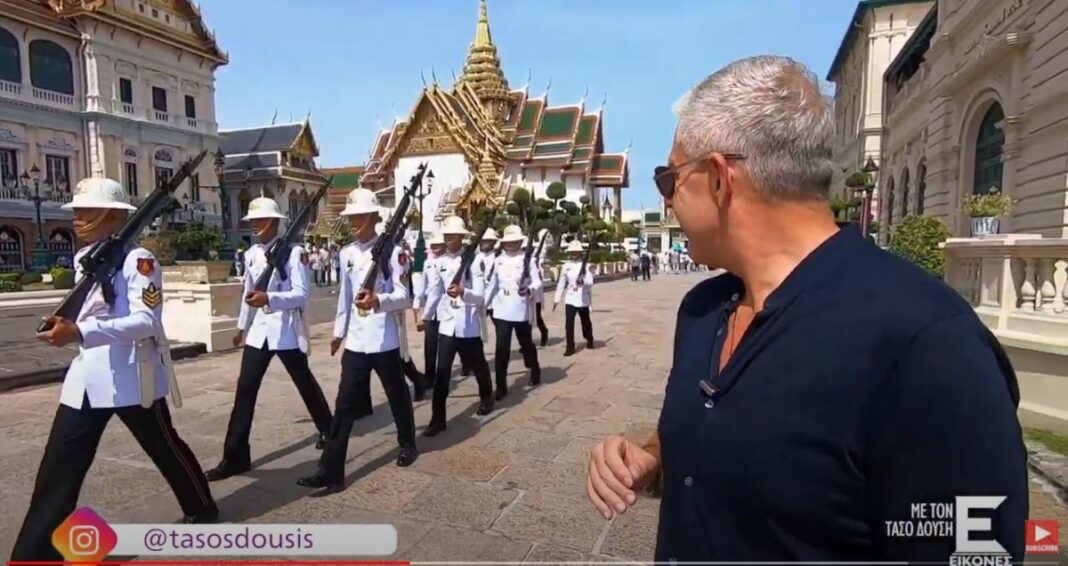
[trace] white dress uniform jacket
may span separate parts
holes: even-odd
[[[535,304],[544,302],[544,272],[541,264],[542,262],[540,258],[534,257],[532,260],[533,264],[531,269],[537,273],[538,279],[541,283],[532,288],[533,294],[533,299]]]
[[[113,279],[115,299],[111,307],[106,303],[99,285],[94,287],[75,321],[82,336],[79,354],[71,363],[63,384],[60,401],[64,405],[77,409],[82,408],[84,396],[88,396],[90,406],[94,408],[117,408],[142,404],[139,373],[139,361],[148,360],[154,374],[154,400],[167,396],[169,383],[161,350],[153,338],[162,335],[162,282],[160,269],[153,255],[145,248],[131,247],[120,271]],[[74,257],[77,282],[84,277],[79,259],[90,249],[86,245]]]
[[[265,341],[269,350],[276,351],[296,349],[308,354],[308,332],[304,313],[309,297],[307,270],[301,260],[304,249],[300,246],[292,246],[286,267],[286,277],[283,282],[276,271],[272,276],[267,289],[268,305],[258,312],[244,302],[243,298],[252,291],[256,280],[267,268],[266,251],[273,241],[266,244],[254,244],[245,253],[246,264],[243,295],[238,320],[238,328],[246,328],[248,317],[253,316],[252,324],[245,337],[245,344],[257,348],[263,348]]]
[[[529,289],[530,294],[521,297],[518,292],[520,287],[524,260],[524,252],[513,253],[504,252],[495,260],[493,271],[488,283],[487,302],[493,310],[493,318],[513,322],[523,322],[529,320],[532,307],[534,290],[541,287],[542,282],[536,268],[532,265],[530,270],[528,279],[523,286]],[[535,258],[530,258],[533,265]]]
[[[417,311],[422,312],[427,300],[428,285],[427,285],[429,273],[437,269],[435,261],[436,258],[427,258],[424,262],[423,273],[413,273],[413,295],[412,308]],[[437,320],[436,311],[431,311],[425,320],[429,321],[433,321]]]
[[[555,302],[559,303],[563,297],[566,304],[576,307],[589,307],[591,303],[591,291],[594,281],[593,265],[588,264],[583,282],[578,280],[578,273],[581,267],[581,261],[568,261],[562,267],[555,295]]]
[[[344,349],[360,353],[380,353],[400,348],[400,336],[396,312],[406,310],[411,304],[408,290],[403,278],[405,271],[406,257],[400,247],[395,247],[390,261],[390,277],[386,280],[380,270],[375,283],[375,292],[380,304],[377,309],[362,316],[355,304],[356,297],[372,264],[372,250],[378,236],[367,242],[354,242],[340,250],[339,259],[343,271],[333,334],[335,338],[345,338]]]
[[[439,322],[439,334],[461,338],[481,337],[482,318],[479,309],[484,303],[484,282],[480,273],[476,272],[478,262],[476,258],[468,272],[460,281],[464,291],[463,296],[454,299],[448,296],[445,292],[459,268],[462,258],[461,252],[447,253],[435,259],[435,269],[427,272],[427,300],[422,313],[423,320],[432,320],[430,317],[435,311]]]

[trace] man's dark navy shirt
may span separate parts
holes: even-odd
[[[702,282],[684,297],[678,313],[673,362],[658,430],[662,448],[663,490],[656,557],[658,561],[831,560],[946,560],[955,550],[955,538],[892,537],[886,521],[913,521],[913,504],[954,503],[956,496],[1008,496],[992,514],[993,536],[1017,560],[1022,560],[1028,504],[1026,454],[1016,413],[1019,395],[1015,375],[999,344],[965,301],[941,281],[864,240],[854,227],[837,232],[801,262],[768,298],[721,373],[718,366],[728,319],[745,292],[740,278],[727,274]]]

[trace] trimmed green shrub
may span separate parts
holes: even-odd
[[[938,246],[952,235],[947,226],[940,220],[933,217],[921,215],[909,215],[893,228],[889,249],[893,252],[938,277],[942,277],[944,265],[944,251]]]
[[[0,293],[9,292],[18,292],[23,290],[21,283],[18,281],[4,280],[0,280]]]
[[[21,280],[23,274],[20,272],[13,272],[7,273],[0,274],[0,281],[19,283]]]
[[[74,287],[75,279],[75,274],[72,270],[61,268],[55,268],[52,270],[53,284],[53,288],[59,290],[66,289],[70,289]]]
[[[20,282],[23,286],[27,285],[41,282],[43,278],[41,273],[33,272],[28,272],[23,274],[20,280]]]

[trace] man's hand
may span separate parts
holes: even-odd
[[[637,444],[622,437],[615,436],[607,439],[591,448],[587,482],[587,493],[590,500],[606,520],[611,519],[614,513],[622,513],[636,501],[635,490],[642,489],[654,475],[660,464],[659,458]]]
[[[423,332],[425,329],[426,325],[425,321],[421,320],[417,320],[416,325],[416,330],[419,332]]]
[[[53,325],[50,330],[43,332],[37,333],[37,338],[55,347],[61,347],[74,342],[80,342],[82,338],[80,331],[75,323],[61,317],[48,317],[44,319]]]
[[[243,342],[243,331],[239,330],[232,340],[233,346],[236,348],[241,346]]]
[[[334,356],[341,346],[344,338],[338,337],[332,339],[330,345],[330,355]]]
[[[454,298],[459,298],[463,296],[464,290],[462,286],[458,284],[451,284],[446,291],[449,297]]]
[[[262,308],[267,306],[269,301],[267,293],[263,291],[252,291],[246,296],[245,301],[247,305],[257,308]]]
[[[355,302],[356,306],[365,311],[374,311],[380,304],[378,297],[372,292],[372,291],[362,290],[358,292]]]

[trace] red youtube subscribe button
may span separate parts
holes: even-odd
[[[1059,552],[1059,524],[1057,520],[1037,519],[1032,520],[1027,520],[1025,524],[1025,552],[1028,554],[1055,554]]]

